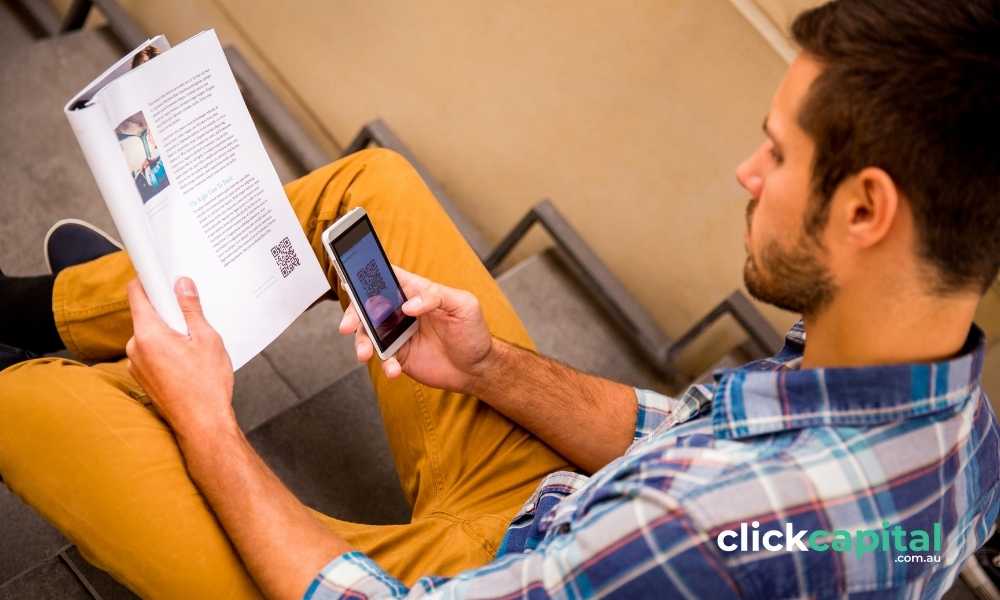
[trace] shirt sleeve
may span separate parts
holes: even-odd
[[[614,595],[618,597],[700,598],[739,597],[739,589],[726,568],[712,536],[704,536],[670,497],[654,486],[623,485],[612,500],[593,505],[581,519],[561,526],[560,534],[535,550],[505,556],[483,567],[462,573],[452,578],[424,577],[409,588],[380,569],[377,564],[362,553],[350,552],[329,563],[315,579],[305,596],[306,600],[389,598],[496,598],[530,597],[536,599],[553,597],[572,598]]]
[[[638,407],[633,439],[638,440],[647,436],[661,426],[671,427],[692,419],[704,413],[711,408],[711,404],[715,386],[707,384],[696,384],[689,387],[680,398],[675,398],[645,389],[635,388]]]
[[[659,425],[665,421],[678,401],[674,398],[647,389],[635,388],[635,392],[638,406],[635,429],[633,439],[637,440],[646,436],[653,432]]]

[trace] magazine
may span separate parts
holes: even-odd
[[[235,370],[257,355],[330,287],[293,211],[251,119],[215,32],[209,29],[172,48],[162,35],[149,40],[122,58],[67,103],[65,112],[145,291],[159,315],[173,330],[188,332],[173,289],[177,279],[183,275],[195,280],[207,320],[220,333]]]

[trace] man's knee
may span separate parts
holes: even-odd
[[[56,376],[57,364],[64,359],[50,358],[40,358],[18,363],[0,372],[0,474],[10,469],[18,448],[26,437],[33,437],[35,433],[32,423],[40,418],[39,413],[45,413],[53,409],[49,401],[53,396],[49,384],[63,382]]]
[[[420,187],[426,189],[422,179],[413,166],[400,154],[390,149],[375,147],[353,153],[286,185],[285,190],[298,212],[315,213],[320,219],[331,218],[359,206],[369,209],[388,204],[403,203],[410,204],[420,198],[434,198],[430,193],[421,193]]]
[[[424,193],[426,185],[414,167],[405,157],[393,150],[379,147],[362,150],[354,155],[359,164],[359,176],[352,187],[363,197],[368,198],[376,197],[383,201],[395,202],[402,201],[411,203],[421,198],[434,198],[430,193]]]
[[[18,363],[0,372],[0,440],[5,437],[2,433],[10,428],[24,428],[28,422],[34,423],[69,413],[70,397],[83,398],[109,391],[123,393],[120,386],[111,374],[76,361],[57,357],[44,357]]]
[[[366,171],[373,171],[377,173],[395,173],[404,172],[409,173],[414,171],[413,167],[406,158],[394,150],[381,147],[371,147],[359,151],[347,157],[356,161],[363,165]]]
[[[393,212],[397,210],[415,211],[426,218],[430,214],[442,212],[439,202],[416,169],[406,158],[394,150],[383,148],[370,148],[355,154],[362,167],[360,175],[352,186],[352,205],[365,207],[370,213],[386,211]],[[373,214],[372,219],[378,218]]]
[[[17,363],[0,372],[0,411],[4,410],[2,405],[36,393],[45,388],[45,381],[53,381],[54,372],[65,363],[72,363],[66,359],[49,357],[43,357]]]

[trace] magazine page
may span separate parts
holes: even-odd
[[[174,329],[184,330],[185,323],[175,299],[170,281],[161,265],[150,232],[148,219],[136,199],[138,195],[128,171],[118,140],[101,107],[93,103],[93,97],[109,83],[130,71],[137,55],[149,46],[165,53],[170,47],[164,36],[158,36],[136,48],[110,67],[67,103],[64,111],[107,206],[123,243],[128,250],[131,261],[151,301],[163,319]]]
[[[160,255],[155,246],[148,220],[139,201],[139,195],[128,172],[127,164],[114,133],[99,105],[67,112],[68,118],[110,213],[121,240],[128,252],[130,260],[151,302],[163,320],[175,330],[186,331],[185,321],[176,300],[170,280],[160,261]]]
[[[206,317],[222,337],[236,369],[261,351],[322,294],[330,287],[299,224],[255,128],[214,31],[207,30],[117,78],[96,94],[93,102],[102,109],[123,160],[118,164],[134,189],[133,202],[142,210],[160,265],[171,286],[181,276],[191,277],[198,287]]]

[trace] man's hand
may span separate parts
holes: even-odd
[[[632,441],[638,404],[632,387],[581,372],[532,352],[492,338],[477,300],[470,292],[450,288],[394,267],[408,301],[402,305],[403,313],[418,317],[418,330],[394,356],[381,365],[390,379],[404,373],[427,386],[472,394],[533,434],[587,472],[595,471],[622,454]],[[347,335],[354,334],[358,360],[364,362],[372,358],[373,346],[360,323],[355,307],[350,305],[340,325],[340,333]]]
[[[190,333],[185,336],[168,327],[155,312],[138,280],[132,280],[127,287],[135,334],[126,344],[126,353],[130,360],[129,371],[149,395],[159,412],[179,435],[236,424],[231,402],[234,378],[233,369],[220,337],[205,319],[194,283],[190,278],[180,278],[175,285],[175,291]]]
[[[189,330],[188,336],[170,329],[156,314],[138,281],[129,282],[128,291],[135,333],[125,348],[130,359],[130,370],[177,435],[188,472],[221,523],[253,577],[267,598],[301,598],[320,569],[335,557],[351,549],[347,543],[326,526],[285,487],[257,455],[238,428],[232,408],[233,369],[220,337],[204,318],[196,288],[190,279],[181,278],[174,287]]]
[[[478,300],[469,292],[444,286],[394,266],[394,271],[408,299],[402,306],[403,313],[418,318],[418,330],[396,354],[381,365],[389,379],[404,373],[427,386],[455,391],[467,392],[486,366],[493,349],[493,339],[485,322]],[[354,335],[358,361],[365,362],[372,357],[374,349],[361,324],[353,303],[346,311],[339,328],[343,335]]]

